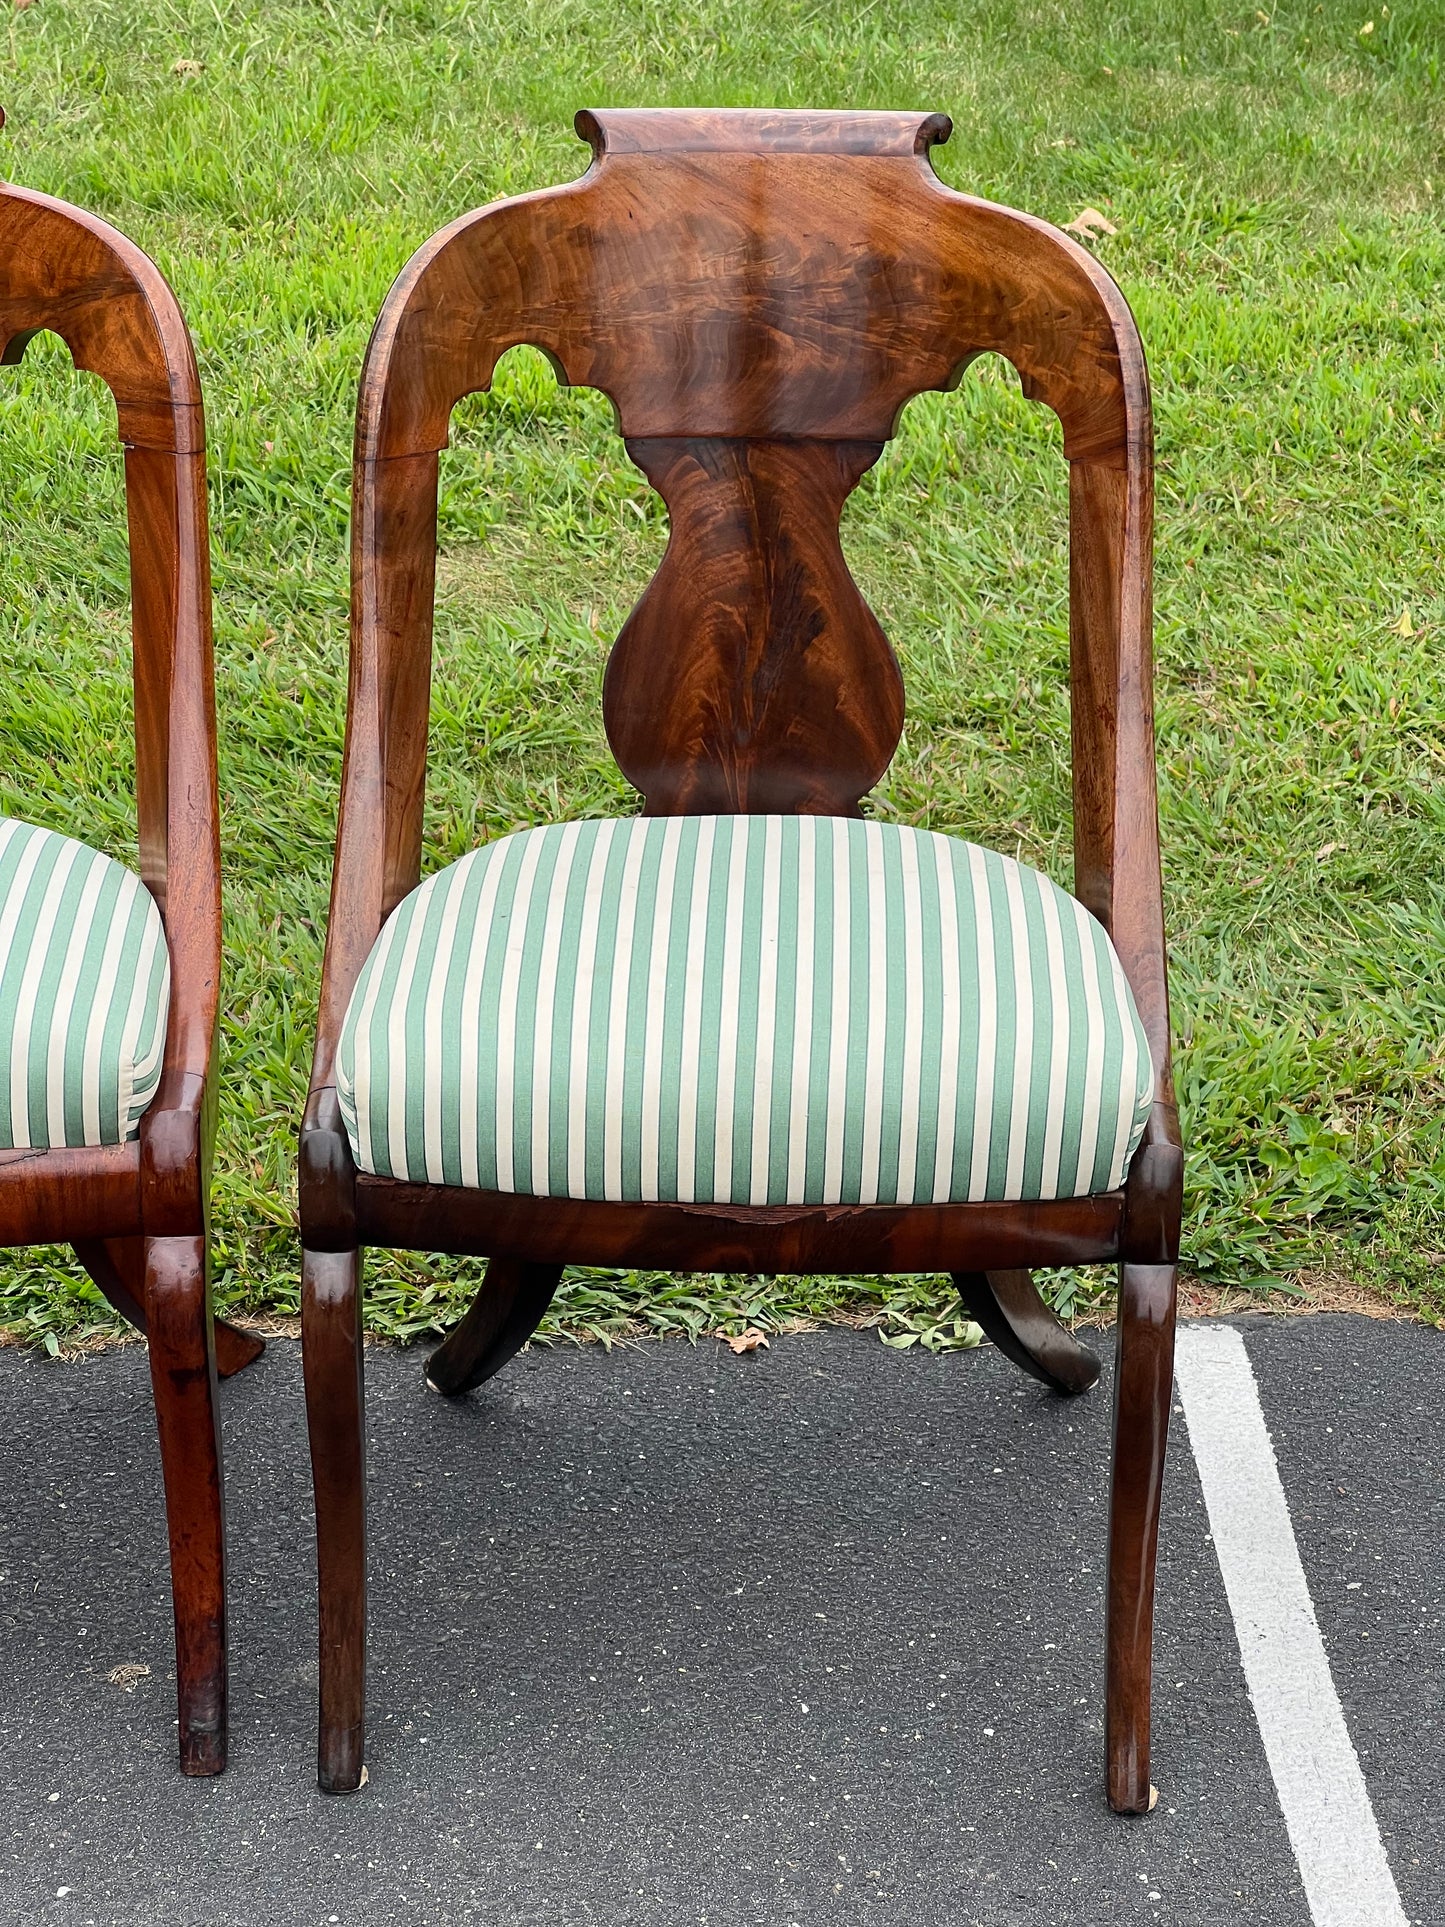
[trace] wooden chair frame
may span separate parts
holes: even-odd
[[[124,455],[130,555],[140,870],[163,918],[173,974],[162,1079],[135,1141],[98,1147],[0,1150],[0,1245],[68,1242],[111,1304],[147,1336],[166,1492],[176,1633],[180,1766],[187,1775],[215,1775],[225,1765],[227,1697],[223,1492],[216,1380],[251,1362],[261,1341],[211,1317],[208,1265],[210,1171],[216,1112],[214,1056],[221,962],[220,866],[203,410],[192,346],[174,295],[150,259],[107,223],[48,196],[0,183],[0,363],[17,364],[34,335],[49,330],[66,342],[76,367],[100,375],[114,394]]]
[[[1107,1793],[1117,1810],[1148,1808],[1151,1633],[1160,1488],[1170,1403],[1183,1161],[1172,1089],[1153,743],[1151,655],[1152,432],[1145,359],[1124,297],[1088,252],[1041,221],[948,190],[926,158],[951,127],[941,115],[638,111],[579,114],[595,163],[581,180],[467,214],[423,246],[393,286],[374,330],[360,387],[354,476],[352,654],[342,798],[315,1062],[299,1148],[305,1369],[318,1524],[321,1683],[319,1782],[326,1791],[354,1789],[362,1773],[365,1609],[360,1252],[368,1244],[490,1257],[484,1289],[427,1371],[437,1390],[460,1392],[496,1370],[535,1330],[566,1264],[760,1272],[951,1271],[984,1330],[1022,1367],[1063,1392],[1091,1385],[1099,1365],[1041,1303],[1028,1267],[1117,1260],[1120,1288],[1107,1625]],[[420,880],[435,573],[438,460],[455,402],[489,385],[498,355],[521,341],[544,350],[562,378],[609,394],[629,453],[668,502],[672,534],[662,566],[614,645],[603,695],[609,741],[651,813],[791,810],[853,815],[895,750],[903,718],[898,664],[847,572],[837,534],[841,506],[915,392],[951,387],[979,352],[1000,352],[1061,421],[1070,473],[1071,684],[1076,894],[1108,929],[1133,989],[1158,1073],[1157,1101],[1120,1191],[1050,1202],[788,1207],[574,1201],[401,1182],[356,1172],[334,1087],[337,1040],[352,989],[387,916]]]

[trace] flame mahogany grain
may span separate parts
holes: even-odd
[[[604,724],[619,765],[655,814],[756,812],[857,814],[858,800],[886,773],[903,726],[903,681],[889,643],[848,572],[839,540],[839,519],[845,498],[882,451],[882,443],[678,437],[628,441],[627,450],[668,506],[672,535],[659,571],[620,633],[608,662],[603,693]]]
[[[1173,1100],[1153,751],[1151,640],[1152,432],[1145,358],[1124,297],[1089,252],[1042,221],[949,190],[927,157],[951,129],[941,116],[634,109],[578,115],[594,163],[580,180],[467,213],[421,246],[386,298],[362,370],[354,451],[351,676],[341,808],[315,1062],[299,1151],[307,1368],[322,1564],[321,1785],[348,1791],[361,1775],[364,1648],[364,1517],[360,1439],[360,1249],[369,1243],[491,1256],[483,1298],[437,1357],[437,1384],[458,1391],[497,1368],[568,1262],[704,1269],[948,1269],[1003,1349],[1052,1385],[1081,1390],[1098,1368],[1037,1300],[1030,1266],[1110,1260],[1121,1264],[1122,1299],[1110,1585],[1108,1795],[1121,1811],[1146,1808],[1153,1553],[1170,1391],[1166,1293],[1178,1255],[1183,1160]],[[772,1209],[601,1203],[490,1194],[357,1176],[333,1088],[336,1041],[353,986],[386,916],[420,879],[435,571],[438,458],[456,401],[489,385],[499,356],[521,342],[542,349],[563,381],[597,387],[611,399],[628,452],[668,505],[671,539],[656,575],[617,638],[606,671],[603,718],[616,758],[652,813],[770,811],[852,814],[889,765],[903,726],[903,684],[889,643],[848,572],[838,537],[841,509],[918,392],[950,388],[980,353],[1005,355],[1029,396],[1059,416],[1069,468],[1075,888],[1111,934],[1139,1005],[1159,1075],[1157,1101],[1121,1193],[1044,1204]]]

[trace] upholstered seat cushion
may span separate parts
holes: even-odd
[[[139,878],[116,861],[68,837],[13,820],[0,819],[0,1148],[81,1146],[118,1143],[134,1137],[160,1080],[167,1024],[170,964],[160,912]]]
[[[553,1196],[756,1204],[1043,1199],[1096,1193],[1118,1186],[1142,1131],[1154,1085],[1149,1052],[1123,971],[1101,925],[1041,873],[962,841],[894,825],[833,818],[741,816],[586,821],[523,831],[486,845],[424,881],[389,918],[358,980],[341,1032],[336,1083],[358,1168],[417,1181]]]

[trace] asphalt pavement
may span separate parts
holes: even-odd
[[[372,1550],[369,1784],[351,1799],[324,1799],[314,1788],[315,1651],[310,1494],[298,1346],[284,1339],[223,1391],[232,1573],[232,1765],[217,1782],[183,1781],[174,1770],[174,1688],[162,1501],[145,1355],[135,1346],[72,1363],[0,1352],[0,1922],[136,1927],[451,1927],[1133,1927],[1335,1927],[1308,1898],[1250,1694],[1184,1416],[1174,1418],[1159,1579],[1153,1816],[1120,1820],[1102,1801],[1102,1632],[1110,1392],[1064,1402],[1023,1378],[991,1349],[939,1357],[888,1350],[873,1334],[829,1330],[738,1358],[716,1342],[527,1351],[494,1382],[454,1405],[424,1389],[421,1352],[367,1353]],[[1406,1919],[1445,1924],[1445,1503],[1438,1412],[1445,1337],[1415,1325],[1325,1316],[1240,1321],[1327,1657]]]

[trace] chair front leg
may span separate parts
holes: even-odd
[[[1117,1812],[1144,1813],[1152,1803],[1149,1773],[1152,1641],[1155,1574],[1163,1471],[1172,1394],[1177,1272],[1176,1266],[1124,1262],[1120,1267],[1107,1604],[1106,1757],[1108,1802]]]
[[[361,1252],[304,1252],[302,1311],[303,1362],[315,1500],[318,1562],[320,1688],[318,1783],[324,1793],[346,1793],[360,1786],[363,1771],[365,1664],[365,1488],[361,1314]]]
[[[176,1639],[180,1769],[186,1776],[218,1775],[227,1763],[227,1678],[223,1485],[215,1355],[209,1297],[206,1239],[164,1236],[145,1241],[144,1310],[166,1498]]]
[[[145,1330],[144,1295],[145,1241],[141,1236],[121,1239],[76,1241],[73,1250],[112,1307],[144,1334]],[[246,1368],[264,1353],[265,1343],[260,1337],[213,1315],[212,1326],[218,1379],[223,1380]]]

